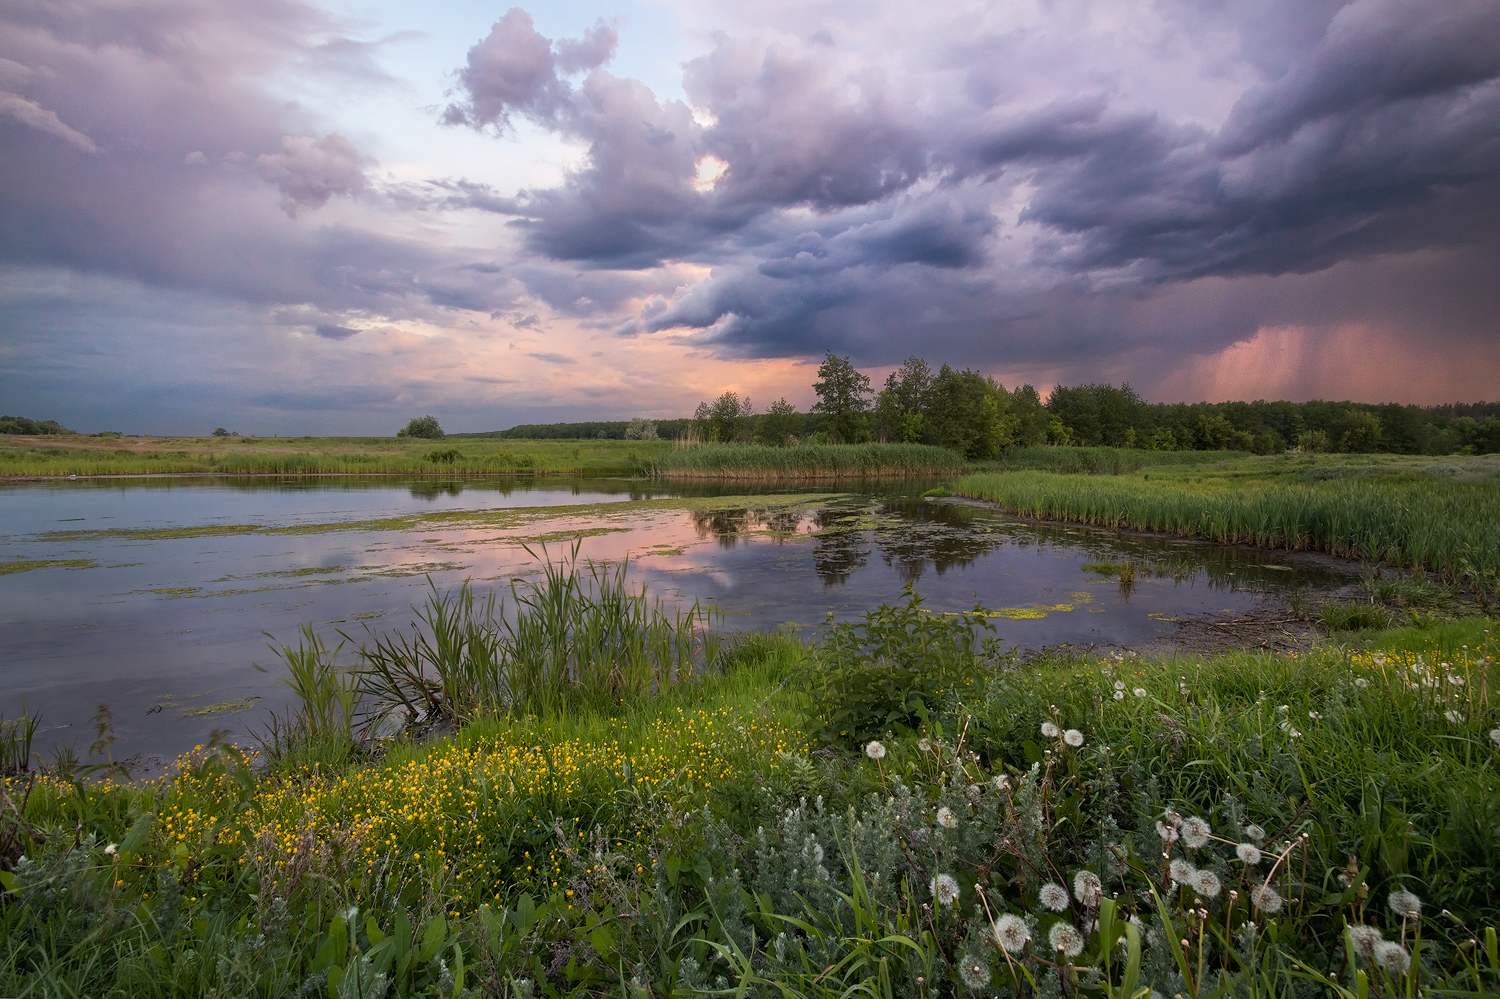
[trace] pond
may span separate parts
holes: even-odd
[[[288,701],[271,642],[295,644],[301,624],[310,623],[332,644],[406,626],[429,588],[501,587],[579,544],[583,558],[630,561],[630,577],[671,602],[713,601],[731,630],[816,626],[898,600],[911,583],[934,612],[990,608],[1002,641],[1019,647],[1132,644],[1172,631],[1181,616],[1250,609],[1269,594],[1336,587],[1348,579],[1337,571],[1290,565],[1277,554],[1018,521],[974,506],[924,499],[921,485],[843,484],[773,489],[616,479],[401,482],[384,479],[162,478],[7,485],[0,492],[0,713],[12,718],[24,708],[42,716],[37,751],[69,743],[84,757],[95,737],[89,720],[103,703],[114,715],[116,758],[138,753],[173,756],[221,730],[245,741]],[[1143,569],[1132,586],[1123,586],[1097,565],[1130,561]]]

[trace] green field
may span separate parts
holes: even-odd
[[[706,643],[700,621],[664,618],[609,575],[586,577],[563,569],[512,594],[525,611],[504,621],[459,594],[433,596],[422,632],[406,631],[341,662],[312,631],[283,654],[302,709],[280,719],[259,758],[222,745],[188,754],[170,779],[143,785],[91,780],[65,767],[11,774],[0,802],[0,994],[105,996],[978,995],[1184,996],[1481,995],[1500,989],[1500,854],[1500,705],[1493,704],[1493,622],[1477,619],[1286,655],[1235,653],[1203,658],[1053,655],[1021,662],[995,645],[985,619],[926,614],[914,597],[833,629],[815,643],[775,634]],[[421,722],[403,738],[363,742],[360,723],[416,703]],[[31,733],[8,723],[0,762],[16,771]]]
[[[889,478],[957,474],[965,467],[964,459],[953,451],[920,444],[870,444],[846,445],[800,445],[781,447],[753,444],[704,444],[674,449],[663,454],[653,465],[653,473],[662,477],[746,480],[795,480],[845,476],[850,477]]]
[[[1147,463],[1152,453],[1097,449],[1100,475],[1081,466],[1067,471],[1042,470],[1070,460],[1069,449],[1031,449],[999,463],[996,470],[962,476],[949,488],[957,495],[989,501],[1018,516],[1166,533],[1230,544],[1322,551],[1338,556],[1430,571],[1476,589],[1483,600],[1493,601],[1500,586],[1500,460],[1495,457],[1434,459],[1384,455],[1315,455],[1242,456],[1205,462],[1202,452],[1167,453],[1170,457],[1191,456],[1193,462]]]
[[[44,437],[26,438],[0,437],[0,477],[87,476],[202,473],[237,475],[384,474],[409,476],[525,474],[640,474],[673,446],[664,441],[444,439],[392,438],[125,438]]]

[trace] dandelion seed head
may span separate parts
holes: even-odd
[[[992,782],[996,790],[1003,793],[1009,791],[1011,786],[1008,776],[1002,774],[995,777]]]
[[[1411,960],[1409,951],[1398,942],[1382,940],[1374,945],[1372,955],[1375,961],[1388,972],[1394,974],[1404,974],[1409,970]]]
[[[1200,817],[1191,817],[1183,820],[1180,827],[1183,840],[1186,846],[1193,849],[1201,848],[1209,842],[1212,830],[1208,822]]]
[[[1458,724],[1464,722],[1464,715],[1460,712],[1454,709],[1449,709],[1443,713],[1447,721],[1452,724]]]
[[[1282,898],[1276,890],[1267,885],[1259,885],[1250,891],[1251,900],[1255,907],[1268,914],[1274,914],[1280,911],[1284,903]]]
[[[1500,728],[1490,730],[1489,737],[1493,744],[1498,748],[1500,748]]]
[[[932,745],[930,739],[924,736],[918,740],[917,744],[920,751],[925,752],[931,751]]]
[[[1197,872],[1195,867],[1187,861],[1180,858],[1170,861],[1169,872],[1171,879],[1181,885],[1190,885],[1193,877]]]
[[[960,976],[963,983],[968,989],[976,991],[984,988],[990,983],[991,975],[988,965],[971,956],[965,958],[960,964]]]
[[[1065,956],[1070,958],[1078,956],[1083,951],[1084,941],[1082,934],[1071,924],[1064,922],[1057,922],[1051,927],[1048,934],[1049,942],[1053,951],[1061,951]]]
[[[1222,889],[1221,881],[1212,871],[1198,870],[1194,874],[1190,883],[1196,892],[1205,898],[1213,898],[1218,896]]]
[[[1264,840],[1266,836],[1265,830],[1258,825],[1253,823],[1244,827],[1244,833],[1247,838],[1258,843]]]
[[[1030,938],[1030,930],[1023,919],[1013,914],[1004,914],[992,926],[995,939],[998,945],[1009,954],[1017,954],[1023,950]]]
[[[1140,698],[1144,698],[1148,696],[1148,691],[1143,688],[1136,687],[1132,692],[1135,697]]]
[[[1159,821],[1156,824],[1156,831],[1165,844],[1169,844],[1175,842],[1179,837],[1179,832],[1176,825],[1169,825]]]
[[[1373,958],[1374,948],[1383,941],[1382,933],[1378,928],[1366,925],[1351,925],[1349,930],[1355,952],[1359,956],[1368,960]]]
[[[960,890],[958,883],[950,874],[938,874],[932,881],[930,887],[932,895],[940,905],[954,905],[958,901]]]
[[[958,823],[958,819],[951,809],[946,806],[938,808],[936,815],[936,820],[939,825],[947,829],[952,829],[956,827]]]
[[[1116,690],[1113,695],[1113,698],[1118,701],[1122,701],[1125,699],[1125,695],[1124,691],[1120,690]]]
[[[1047,882],[1041,886],[1038,892],[1038,900],[1043,907],[1054,912],[1064,911],[1069,906],[1069,896],[1066,889],[1063,885],[1053,882]]]
[[[1420,916],[1422,904],[1420,898],[1413,893],[1405,890],[1398,890],[1390,893],[1388,900],[1388,905],[1392,911],[1404,919],[1416,918]]]
[[[1262,854],[1259,848],[1255,845],[1251,843],[1242,843],[1237,845],[1236,850],[1237,857],[1245,864],[1254,866],[1259,864],[1262,859]]]
[[[1081,870],[1076,873],[1073,881],[1074,895],[1082,905],[1090,909],[1097,908],[1102,899],[1102,882],[1096,874],[1087,870]]]
[[[1369,685],[1369,679],[1362,677],[1358,677],[1354,682],[1357,687],[1362,688],[1367,688]]]
[[[1041,734],[1045,737],[1050,738],[1056,738],[1060,733],[1059,727],[1054,723],[1050,721],[1044,721],[1040,727]]]
[[[1113,686],[1114,690],[1118,692],[1123,692],[1126,688],[1124,681],[1115,680]]]
[[[878,741],[873,740],[866,745],[865,750],[866,755],[873,760],[877,761],[883,759],[886,754],[886,747]]]

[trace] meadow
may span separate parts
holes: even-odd
[[[948,487],[953,494],[994,503],[1016,516],[1164,533],[1222,543],[1326,552],[1335,556],[1425,571],[1470,587],[1487,607],[1500,596],[1500,461],[1493,457],[1436,459],[1386,455],[1336,455],[1214,456],[1211,452],[1140,452],[1110,449],[1022,448],[987,470],[963,476]]]
[[[311,629],[282,655],[300,703],[252,753],[218,741],[185,756],[167,780],[133,785],[109,777],[109,718],[101,713],[95,771],[33,765],[22,726],[7,726],[5,797],[0,803],[0,994],[48,996],[519,996],[632,995],[1126,996],[1481,995],[1500,989],[1500,856],[1500,705],[1493,704],[1494,645],[1486,619],[1360,636],[1303,653],[1152,659],[1127,654],[1015,656],[986,616],[927,614],[917,593],[809,639],[770,633],[706,642],[705,622],[670,616],[612,576],[571,565],[510,592],[514,614],[494,614],[462,592],[434,595],[418,624],[351,655]],[[632,633],[677,634],[675,658],[629,652]]]
[[[623,475],[640,474],[673,445],[665,441],[445,439],[397,438],[270,438],[224,437],[163,438],[22,437],[0,437],[0,478],[211,473],[229,475],[375,474],[413,476],[517,475],[538,474]]]
[[[755,444],[701,444],[675,448],[656,459],[651,472],[664,478],[699,478],[739,480],[788,480],[839,477],[892,478],[958,474],[967,464],[959,454],[942,448],[917,444],[868,444],[847,445],[805,444],[783,447]]]

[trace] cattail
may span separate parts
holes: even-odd
[[[1070,958],[1078,956],[1083,951],[1084,941],[1083,937],[1075,927],[1065,922],[1057,922],[1050,928],[1048,937],[1052,950],[1060,952]]]
[[[1065,887],[1054,882],[1047,882],[1041,886],[1038,892],[1038,900],[1043,907],[1055,912],[1065,911],[1069,904],[1069,896]]]
[[[1030,938],[1030,930],[1023,919],[1013,914],[1005,914],[995,921],[992,928],[996,943],[1009,954],[1017,954],[1023,950]]]

